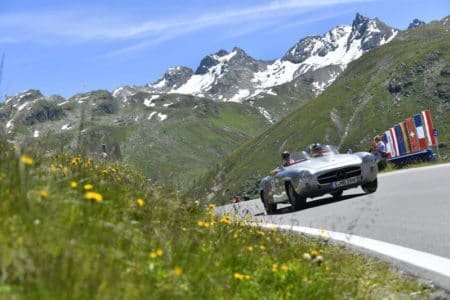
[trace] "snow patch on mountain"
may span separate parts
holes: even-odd
[[[242,99],[246,99],[250,94],[250,91],[247,89],[241,89],[231,98],[227,101],[234,102],[241,102]]]
[[[12,119],[8,121],[5,127],[7,129],[13,128],[14,124]]]
[[[153,101],[160,98],[160,95],[153,95],[149,98],[146,98],[144,101],[144,105],[148,107],[153,107],[155,106],[155,102],[154,104]]]
[[[71,123],[68,123],[64,125],[61,127],[61,130],[68,130],[72,128],[72,127]]]
[[[158,113],[158,115],[157,115],[159,119],[161,122],[167,119],[167,115],[162,113]]]
[[[171,89],[168,93],[188,94],[198,96],[203,96],[203,93],[211,89],[213,84],[217,82],[223,75],[226,65],[237,53],[237,51],[233,51],[227,55],[221,56],[215,55],[211,55],[211,58],[219,62],[217,64],[209,68],[206,74],[196,74],[192,75],[190,79],[186,83],[179,87]],[[153,87],[157,89],[165,86],[161,83],[154,85]]]
[[[28,104],[28,102],[25,103],[19,106],[18,111],[22,111]]]
[[[258,111],[269,121],[269,123],[273,124],[274,122],[274,120],[271,114],[266,110],[262,107],[257,107]]]
[[[284,84],[293,80],[295,72],[299,69],[300,65],[299,64],[295,64],[289,61],[285,61],[278,59],[272,64],[268,65],[265,71],[258,72],[254,74],[254,77],[251,81],[255,84],[257,88],[269,88],[280,85]]]
[[[394,39],[397,35],[399,31],[397,31],[393,29],[391,29],[392,33],[392,35],[387,39],[385,39],[384,36],[380,43],[380,46],[388,43]]]

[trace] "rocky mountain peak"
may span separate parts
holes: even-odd
[[[360,28],[366,25],[370,20],[368,17],[366,17],[359,13],[357,13],[352,23],[352,27],[355,28]]]
[[[425,22],[420,20],[416,18],[417,19],[415,19],[409,24],[408,29],[411,29],[419,27],[426,24]]]
[[[29,89],[25,91],[24,91],[6,99],[5,104],[13,104],[13,105],[26,103],[43,97],[43,94],[38,90],[33,89]]]
[[[180,86],[187,82],[189,79],[193,74],[193,70],[190,68],[182,66],[175,66],[177,67],[172,67],[168,69],[167,70],[161,79],[154,84],[154,87],[158,88],[162,88],[166,87],[175,88]]]
[[[384,44],[389,41],[395,36],[398,31],[388,26],[376,18],[372,19],[361,15],[362,14],[357,13],[354,20],[352,24],[352,33],[347,44],[348,50],[354,40],[361,40],[361,49],[364,51],[370,50]]]
[[[316,35],[303,38],[286,52],[283,58],[271,61],[256,60],[240,48],[235,46],[230,52],[223,49],[204,57],[195,71],[185,67],[178,67],[169,69],[160,80],[146,87],[144,91],[154,93],[183,94],[204,97],[220,101],[243,101],[259,97],[264,94],[274,95],[272,88],[289,83],[297,87],[297,83],[309,85],[314,93],[318,94],[331,84],[338,75],[352,61],[360,57],[365,52],[390,41],[398,32],[377,19],[371,19],[358,13],[351,25],[340,25],[333,28],[322,36]],[[126,96],[136,92],[125,89],[118,89],[115,95],[120,93]]]
[[[320,43],[321,37],[319,36],[307,36],[299,41],[299,42],[287,51],[282,60],[289,61],[296,64],[302,62],[313,55],[319,50],[316,46]]]

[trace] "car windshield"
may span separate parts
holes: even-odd
[[[310,158],[310,157],[305,151],[301,151],[292,154],[291,157],[295,162],[295,163],[299,162],[304,161]]]
[[[308,146],[305,152],[310,158],[320,157],[325,156],[337,154],[339,154],[339,152],[335,146],[329,145],[311,144],[313,145]]]

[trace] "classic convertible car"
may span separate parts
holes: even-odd
[[[377,176],[378,170],[374,155],[367,152],[359,152],[352,154],[339,154],[336,147],[328,145],[312,144],[306,150],[292,156],[293,160],[290,165],[285,167],[281,166],[274,171],[275,175],[265,177],[261,182],[260,187],[260,197],[268,214],[275,211],[278,203],[290,203],[295,210],[301,209],[306,203],[306,199],[321,196],[325,194],[330,194],[337,199],[342,196],[344,190],[361,186],[366,193],[374,193],[377,188]]]

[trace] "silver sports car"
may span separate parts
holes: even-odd
[[[377,188],[377,176],[378,170],[376,161],[374,155],[367,152],[359,152],[352,154],[339,154],[336,147],[328,145],[313,144],[307,148],[307,150],[293,155],[289,166],[281,166],[273,171],[273,175],[265,177],[261,182],[260,189],[260,196],[268,214],[275,211],[278,203],[291,203],[292,207],[296,210],[300,209],[305,206],[307,197],[317,197],[326,194],[330,194],[337,198],[341,196],[344,190],[361,186],[366,193],[374,193]]]

